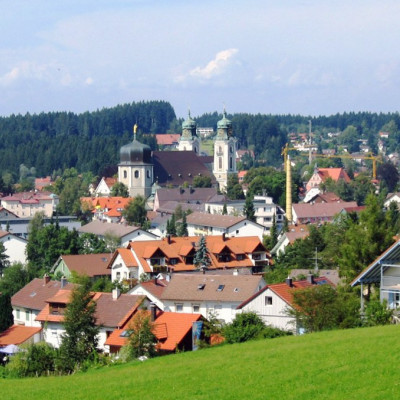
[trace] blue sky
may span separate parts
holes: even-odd
[[[185,117],[189,107],[193,116],[207,112],[222,111],[224,104],[228,112],[317,115],[348,111],[398,112],[400,101],[400,27],[400,2],[396,0],[283,0],[279,1],[261,0],[232,1],[134,0],[67,0],[16,0],[12,2],[0,0],[0,115],[63,111],[84,112],[142,100],[165,100],[171,103],[179,117]]]

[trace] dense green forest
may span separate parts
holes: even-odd
[[[96,176],[106,175],[107,167],[118,164],[119,148],[131,140],[133,124],[137,123],[139,127],[139,139],[156,149],[155,139],[148,133],[179,133],[183,119],[177,119],[173,107],[166,101],[148,101],[121,105],[111,108],[77,114],[69,112],[57,112],[36,114],[14,115],[0,118],[0,174],[10,173],[17,182],[21,164],[30,169],[34,167],[36,176],[59,175],[67,168],[74,168],[79,172],[90,172]],[[327,132],[349,131],[347,140],[353,140],[358,137],[366,138],[372,144],[376,142],[377,132],[383,129],[391,130],[392,138],[391,150],[396,150],[400,139],[399,134],[400,118],[398,113],[381,114],[362,112],[358,113],[346,113],[329,116],[310,117],[297,115],[256,115],[240,113],[227,116],[232,120],[235,135],[240,148],[252,148],[262,165],[279,166],[282,162],[281,151],[287,140],[288,132],[308,132],[310,119],[317,143]],[[199,127],[216,127],[222,115],[215,112],[199,116],[195,119]]]

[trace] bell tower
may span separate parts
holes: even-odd
[[[179,141],[178,148],[179,151],[193,151],[197,154],[200,154],[200,143],[196,131],[197,126],[196,122],[192,119],[190,113],[190,109],[188,113],[188,118],[183,122],[182,127],[182,133],[181,137]]]
[[[134,133],[134,138],[132,142],[121,147],[120,152],[120,162],[118,166],[118,181],[124,183],[128,188],[129,192],[129,196],[133,197],[140,195],[146,198],[150,196],[151,192],[151,188],[153,181],[153,165],[150,147],[139,142],[136,138],[137,125],[135,124],[133,131]]]
[[[222,191],[226,189],[229,175],[237,173],[236,166],[236,157],[237,139],[233,137],[232,123],[226,116],[226,112],[224,108],[223,117],[217,124],[217,134],[214,141],[214,162],[213,173],[215,176],[219,185],[219,189]]]

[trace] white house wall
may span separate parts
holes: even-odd
[[[241,312],[255,312],[264,322],[267,325],[276,327],[280,329],[293,331],[295,328],[294,318],[287,315],[288,304],[282,299],[269,289],[267,289],[243,307]],[[272,305],[266,305],[266,297],[272,297]]]
[[[6,252],[5,250],[9,262],[12,263],[21,262],[19,263],[26,264],[26,251],[27,241],[17,237],[13,235],[7,235],[0,240],[3,242]]]
[[[19,325],[24,325],[28,327],[39,327],[41,326],[40,322],[39,322],[35,320],[37,315],[39,314],[39,310],[34,310],[27,308],[14,306],[13,309],[14,324]]]
[[[235,317],[237,312],[236,308],[241,303],[235,302],[227,302],[209,301],[205,302],[197,301],[182,301],[176,300],[177,301],[164,300],[164,311],[201,314],[204,318],[208,318],[212,312],[215,316],[224,323],[231,323]],[[182,310],[178,311],[177,307],[178,303],[182,305]],[[194,312],[194,307],[198,305],[199,307],[199,312]]]

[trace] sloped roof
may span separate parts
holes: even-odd
[[[54,196],[56,196],[49,192],[40,191],[42,192],[19,192],[13,194],[13,195],[2,197],[1,198],[2,201],[17,201],[22,203],[33,202],[38,202],[41,200],[53,200]]]
[[[35,310],[41,310],[45,307],[47,299],[55,295],[61,288],[61,282],[51,280],[46,284],[44,279],[35,278],[15,294],[11,297],[12,306],[19,307],[23,307]],[[76,286],[71,283],[67,283],[65,289],[72,289]]]
[[[242,302],[251,296],[259,290],[262,283],[262,277],[254,275],[218,275],[196,274],[174,274],[168,285],[164,290],[161,296],[161,300],[194,301],[212,301],[235,302]]]
[[[117,256],[120,255],[125,264],[127,268],[134,267],[138,267],[138,265],[135,259],[131,250],[124,248],[118,248],[114,253],[109,263],[107,268],[111,268],[111,266]]]
[[[0,333],[0,347],[10,345],[10,344],[19,345],[23,343],[29,339],[34,335],[43,329],[40,327],[30,327],[19,325],[13,325],[6,330]]]
[[[197,212],[194,212],[186,216],[187,223],[193,225],[197,225],[214,227],[223,228],[228,228],[237,224],[247,219],[245,216],[237,216],[213,214]]]
[[[286,282],[282,283],[267,285],[265,286],[256,293],[248,298],[242,303],[236,309],[240,309],[242,308],[258,296],[264,292],[269,289],[277,295],[289,305],[293,305],[293,292],[297,290],[318,285],[324,284],[328,284],[332,286],[336,286],[332,282],[325,277],[314,278],[314,285],[307,280],[296,281],[292,281],[292,286],[289,286]]]
[[[192,184],[195,176],[209,176],[214,184],[216,183],[215,177],[213,176],[194,151],[153,151],[154,177],[160,186],[170,184],[174,186],[180,186],[185,182]]]
[[[178,144],[179,140],[181,136],[180,134],[154,134],[155,137],[158,145],[171,145]]]
[[[326,179],[330,178],[336,182],[340,179],[344,179],[346,182],[350,182],[351,180],[348,175],[346,171],[342,168],[318,168],[318,173],[321,177],[324,182]]]
[[[202,318],[200,314],[177,313],[167,312],[161,312],[157,316],[153,326],[153,333],[159,341],[157,348],[164,351],[175,351],[177,347],[189,332],[192,328],[193,322],[199,321]],[[127,322],[124,328],[114,330],[110,336],[106,340],[105,344],[111,346],[123,346],[127,344],[128,338],[126,337],[120,337],[124,330],[129,329],[130,322]]]
[[[160,280],[161,279],[152,279],[150,280],[145,282],[141,282],[139,285],[157,298],[160,298],[163,292],[169,283],[170,282],[164,279]]]
[[[101,293],[96,302],[96,310],[95,314],[96,320],[96,324],[100,326],[113,327],[122,327],[132,315],[140,306],[145,298],[145,296],[122,294],[116,299],[112,299],[112,293]]]
[[[254,265],[247,255],[257,250],[266,251],[260,240],[257,236],[243,237],[226,237],[225,239],[220,235],[218,236],[206,236],[206,245],[209,250],[209,254],[211,262],[209,269],[237,268],[250,267]],[[146,260],[152,257],[157,250],[160,251],[168,257],[176,259],[175,265],[168,264],[168,266],[176,272],[189,271],[195,270],[194,264],[186,264],[184,260],[184,256],[195,250],[200,237],[198,236],[191,236],[189,237],[176,237],[160,239],[160,240],[130,242],[128,248],[133,249],[141,264],[145,272],[151,272],[151,269]],[[232,253],[232,259],[228,261],[218,261],[217,254],[225,248],[226,246]],[[244,254],[243,260],[238,260],[236,257],[237,254]]]
[[[117,237],[121,238],[141,228],[123,224],[111,223],[103,222],[98,220],[94,220],[78,229],[79,233],[92,233],[96,235],[100,235],[103,236],[108,233],[112,233],[112,234],[117,236]]]
[[[161,188],[157,190],[156,195],[161,206],[164,203],[169,201],[188,202],[194,202],[198,201],[202,202],[206,202],[213,197],[218,194],[217,189],[215,188]]]
[[[123,210],[133,198],[129,197],[126,198],[118,196],[112,197],[84,197],[80,198],[81,204],[87,203],[89,206],[94,208],[94,209]]]
[[[345,208],[352,207],[358,207],[355,201],[350,202],[332,203],[319,203],[311,204],[305,203],[293,204],[293,208],[298,218],[331,218],[340,212]]]
[[[99,254],[68,255],[61,255],[58,262],[57,260],[56,266],[59,264],[60,259],[62,259],[68,268],[71,273],[73,271],[81,275],[86,275],[90,277],[109,275],[112,273],[107,267],[111,259],[112,255],[111,253],[101,253]],[[53,271],[55,268],[53,266]]]

